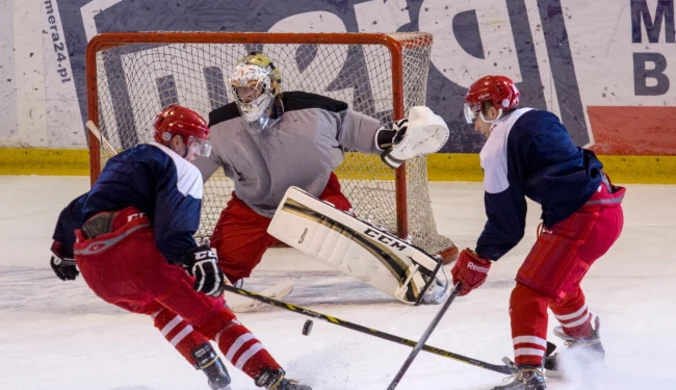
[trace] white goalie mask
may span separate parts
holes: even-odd
[[[248,125],[249,130],[256,132],[266,128],[270,124],[270,114],[275,98],[281,91],[281,72],[275,67],[270,58],[261,53],[251,53],[238,62],[233,71],[230,82],[237,107],[242,117]]]

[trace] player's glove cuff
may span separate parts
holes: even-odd
[[[74,257],[71,252],[67,254],[66,246],[60,242],[54,241],[51,248],[52,254],[50,261],[50,265],[57,277],[63,281],[70,280],[75,280],[79,274]]]
[[[52,255],[50,262],[51,267],[58,278],[63,281],[70,280],[75,280],[79,273],[77,268],[75,259],[69,258],[61,258],[55,255]]]
[[[196,291],[204,293],[211,296],[217,297],[221,295],[223,291],[224,276],[218,265],[217,257],[213,250],[206,245],[202,245],[195,248],[183,258],[182,266],[195,280],[193,287]]]
[[[453,279],[453,283],[462,282],[462,288],[459,294],[461,296],[465,295],[482,285],[486,281],[488,273],[493,262],[480,256],[475,252],[467,248],[460,253],[451,272]]]

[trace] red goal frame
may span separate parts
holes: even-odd
[[[179,43],[198,44],[291,44],[380,45],[386,47],[391,55],[393,110],[393,118],[396,120],[404,118],[405,112],[403,62],[403,48],[432,45],[433,37],[428,33],[417,33],[410,39],[397,40],[387,34],[379,33],[278,33],[256,32],[107,32],[95,36],[88,44],[86,50],[86,82],[88,117],[98,128],[99,120],[96,55],[99,51],[129,44],[175,44]],[[404,162],[395,172],[396,212],[397,232],[400,238],[408,237],[408,220],[406,170]],[[90,171],[91,186],[93,185],[101,172],[100,147],[99,140],[89,131]]]

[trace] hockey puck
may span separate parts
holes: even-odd
[[[306,336],[308,336],[310,333],[312,329],[313,325],[313,321],[308,319],[304,324],[302,331],[302,334]]]

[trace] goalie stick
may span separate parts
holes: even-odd
[[[423,347],[442,318],[459,292],[461,287],[461,282],[458,282],[454,287],[446,301],[435,316],[423,335],[415,346],[413,350],[407,358],[402,366],[393,379],[388,388],[388,390],[394,390],[399,383],[410,366],[422,348]]]
[[[250,299],[247,297],[237,294],[228,293],[225,297],[226,303],[230,310],[236,313],[243,313],[254,312],[260,309],[265,304],[259,301]],[[293,282],[287,280],[276,284],[260,292],[260,294],[268,296],[277,299],[282,299],[291,293],[294,286]]]
[[[100,143],[107,151],[113,155],[115,155],[118,153],[115,149],[105,137],[103,137],[101,133],[95,124],[92,120],[87,120],[86,125],[87,129],[98,139]]]
[[[285,302],[277,300],[252,292],[229,285],[225,284],[223,290],[249,297],[269,305],[313,318],[323,320],[335,325],[403,345],[411,347],[415,347],[417,342],[344,320]],[[516,372],[512,367],[505,365],[498,365],[485,362],[424,344],[419,349],[440,356],[506,375],[512,375]]]

